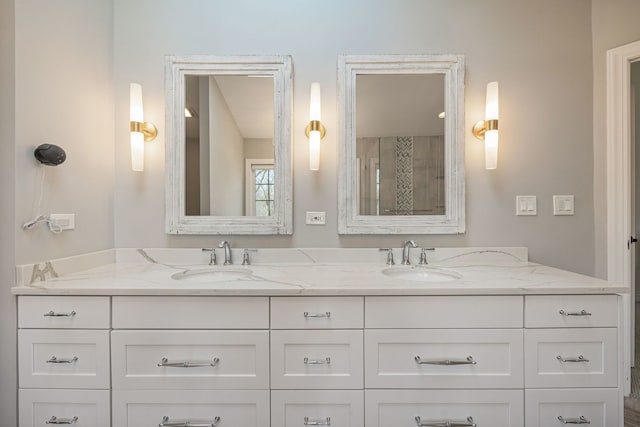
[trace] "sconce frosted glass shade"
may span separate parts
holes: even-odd
[[[499,129],[492,129],[485,132],[485,168],[488,170],[497,169],[499,134]],[[485,114],[485,120],[499,120],[499,86],[497,81],[487,83],[486,105]]]
[[[320,147],[321,135],[320,131],[311,131],[309,135],[309,164],[310,170],[315,171],[319,170],[320,152]]]
[[[138,132],[130,131],[131,157],[131,166],[133,171],[144,171],[144,136],[142,132]],[[130,83],[130,122],[144,123],[142,97],[142,89],[140,84],[134,83]]]
[[[321,121],[321,100],[320,83],[316,82],[311,84],[310,97],[310,110],[309,121]]]
[[[133,171],[144,171],[144,135],[140,132],[131,132],[130,136],[131,150],[131,163]]]
[[[141,85],[136,83],[130,83],[130,121],[137,122],[144,122],[142,91]]]

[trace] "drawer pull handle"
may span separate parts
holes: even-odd
[[[305,318],[330,318],[331,316],[331,312],[328,311],[324,313],[316,313],[304,312],[303,314]]]
[[[216,416],[212,422],[192,422],[188,420],[184,421],[170,421],[169,416],[164,416],[161,423],[157,425],[160,427],[216,427],[220,421],[220,417]]]
[[[559,415],[558,420],[563,424],[590,424],[592,423],[583,416],[581,416],[578,418],[565,418]]]
[[[583,309],[584,310],[582,310],[578,312],[567,312],[564,310],[560,310],[559,313],[560,314],[564,316],[591,316],[592,314]]]
[[[176,367],[183,368],[206,367],[214,367],[218,365],[220,361],[220,359],[216,357],[210,362],[199,362],[183,361],[171,362],[166,358],[162,358],[160,363],[157,364],[158,367]]]
[[[475,424],[471,416],[467,417],[466,421],[452,421],[448,420],[442,421],[422,421],[420,416],[416,416],[415,419],[417,426],[426,427],[477,427],[477,424]]]
[[[72,317],[76,315],[76,311],[72,311],[69,313],[58,313],[53,311],[49,311],[49,312],[44,314],[43,316],[46,317]]]
[[[330,365],[331,363],[331,358],[327,357],[323,359],[311,359],[305,356],[304,360],[304,364],[307,365]]]
[[[477,363],[472,356],[468,356],[465,360],[452,360],[448,359],[436,360],[423,360],[418,354],[414,358],[415,362],[420,365],[441,365],[445,366],[464,365],[476,365]]]
[[[74,424],[78,419],[77,415],[72,418],[57,418],[56,416],[52,416],[47,422],[46,420],[46,424]]]
[[[331,418],[327,416],[325,420],[310,420],[309,417],[304,417],[304,425],[307,426],[324,426],[322,425],[330,426],[331,424]]]
[[[578,356],[579,357],[571,357],[567,358],[563,357],[560,354],[556,357],[558,361],[565,362],[578,363],[585,362],[589,362],[589,359],[584,358],[583,354]]]
[[[46,363],[61,364],[69,364],[74,363],[78,361],[78,357],[76,356],[70,359],[58,358],[56,356],[52,356],[49,360],[46,361]]]

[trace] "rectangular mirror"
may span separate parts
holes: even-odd
[[[340,119],[339,230],[341,234],[445,234],[464,232],[464,142],[463,125],[464,103],[464,59],[461,55],[357,56],[342,56],[339,61]]]
[[[167,232],[173,234],[291,234],[291,57],[205,57],[201,56],[179,57],[167,57]]]

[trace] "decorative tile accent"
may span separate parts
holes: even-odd
[[[413,211],[413,137],[398,137],[396,143],[395,151],[396,155],[395,163],[396,169],[396,207],[397,215],[412,215]]]

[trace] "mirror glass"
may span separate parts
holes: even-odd
[[[190,216],[272,216],[274,211],[275,176],[274,147],[274,81],[272,76],[226,75],[185,75],[185,156],[186,168],[185,191],[185,215]]]
[[[346,55],[339,58],[339,128],[339,234],[447,234],[464,232],[464,57],[460,55]]]
[[[291,133],[291,58],[287,56],[168,56],[166,62],[166,101],[167,105],[166,132],[166,232],[173,234],[292,234]]]
[[[356,75],[356,162],[358,173],[358,215],[445,215],[444,173],[445,111],[445,74],[417,74],[413,75],[391,74]]]

